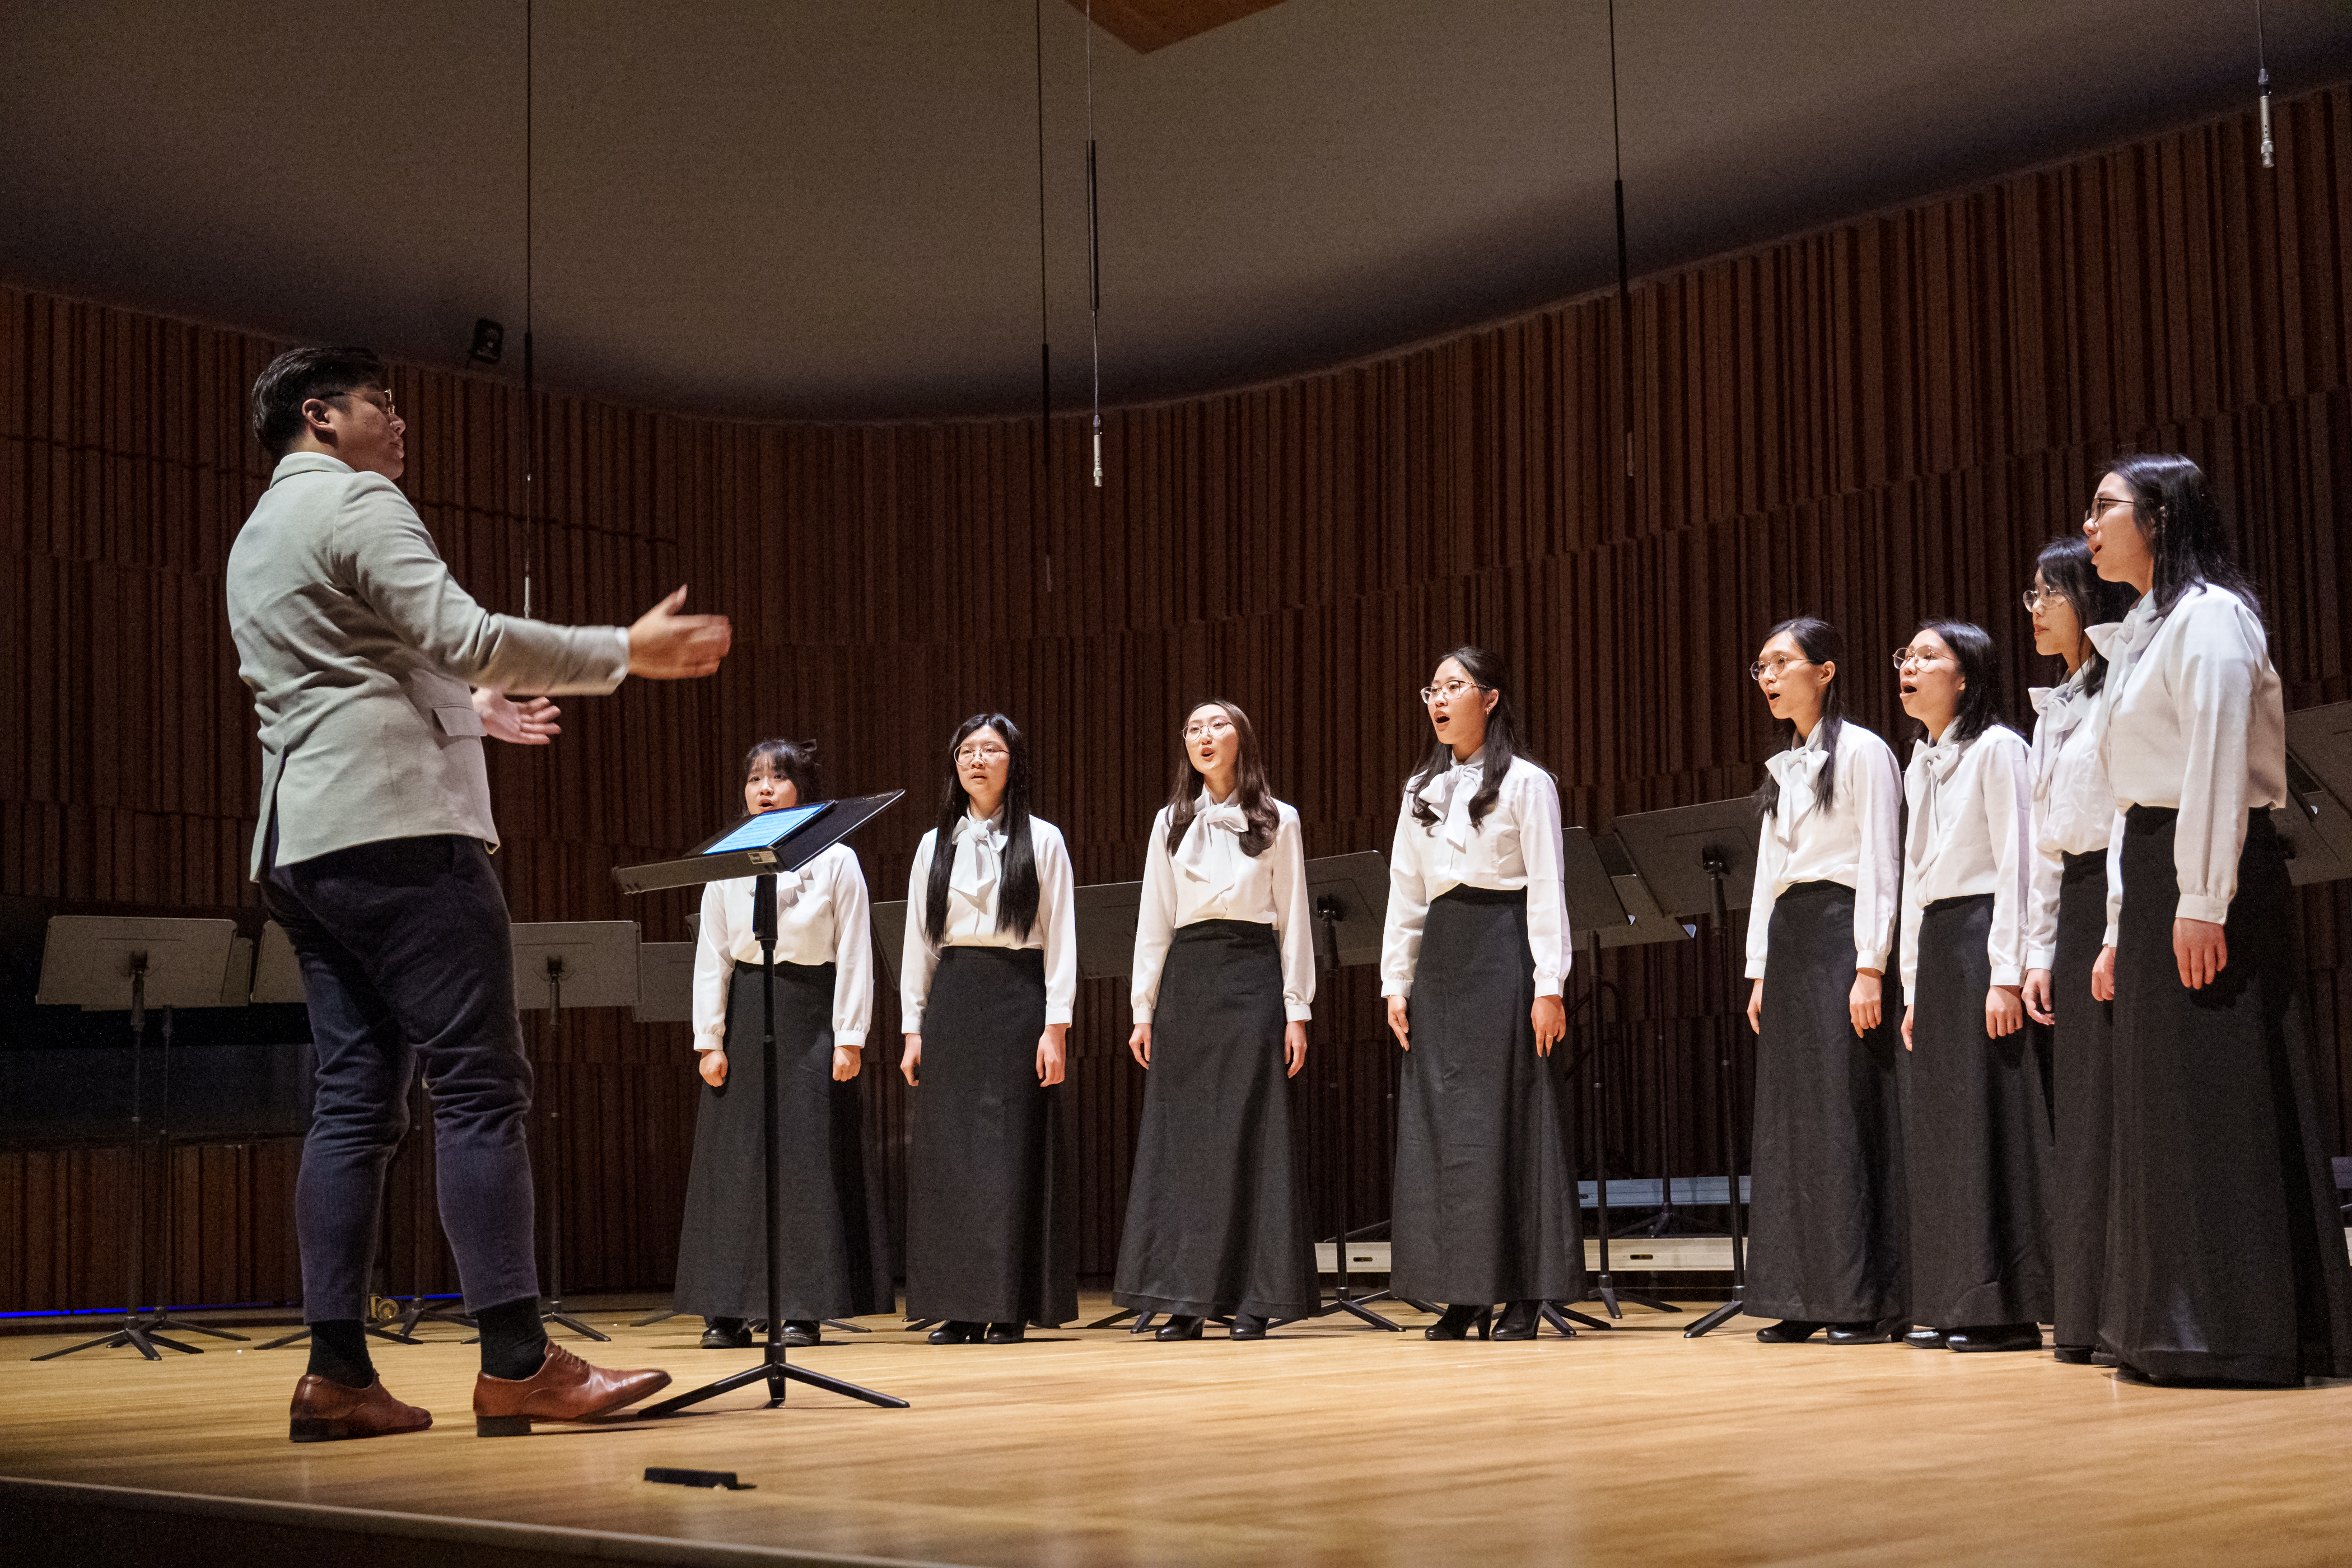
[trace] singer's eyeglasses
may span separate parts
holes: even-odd
[[[1457,679],[1422,689],[1418,694],[1426,706],[1443,700],[1452,700],[1469,690],[1487,690],[1492,689],[1474,682]]]
[[[2039,615],[2045,605],[2063,602],[2063,595],[2038,586],[2027,591],[2022,597],[2023,605],[2030,615]]]
[[[2134,505],[2130,498],[2119,498],[2105,496],[2095,496],[2084,516],[2084,525],[2094,527],[2101,526],[2105,513],[2115,507]]]
[[[1196,742],[1205,737],[1231,731],[1234,727],[1229,716],[1220,714],[1211,718],[1188,722],[1183,731],[1183,739],[1188,742]]]
[[[1920,647],[1907,647],[1895,651],[1892,658],[1895,668],[1899,672],[1914,665],[1927,665],[1948,656],[1943,650]]]
[[[1808,659],[1776,657],[1774,658],[1751,664],[1748,670],[1751,679],[1760,682],[1768,677],[1776,679],[1780,679],[1790,668],[1814,662]]]
[[[1009,752],[1001,745],[985,744],[978,746],[967,745],[957,750],[955,758],[959,765],[976,763],[989,765],[1010,755]]]

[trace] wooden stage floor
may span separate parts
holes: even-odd
[[[1688,1321],[1630,1310],[1621,1329],[1531,1343],[1442,1343],[1334,1321],[1280,1331],[1265,1343],[1158,1343],[1117,1330],[1043,1333],[1021,1347],[934,1347],[896,1329],[793,1353],[808,1365],[908,1398],[913,1409],[887,1411],[795,1387],[786,1409],[763,1413],[749,1391],[689,1417],[478,1440],[467,1410],[476,1354],[446,1328],[422,1347],[374,1346],[389,1387],[440,1421],[421,1436],[299,1447],[286,1441],[286,1404],[304,1352],[223,1349],[149,1366],[130,1352],[96,1352],[37,1366],[26,1359],[67,1339],[0,1339],[0,1476],[40,1479],[934,1563],[1420,1564],[1609,1562],[1627,1564],[2231,1563],[2352,1564],[2352,1384],[2272,1393],[2138,1388],[2041,1354],[1958,1355],[1887,1347],[1763,1346],[1741,1319],[1701,1342],[1680,1337]],[[618,1342],[580,1347],[606,1365],[668,1367],[683,1388],[751,1363],[749,1352],[701,1352],[689,1319],[636,1330],[609,1305],[592,1313]],[[642,1482],[647,1465],[736,1470],[757,1489],[710,1492]]]

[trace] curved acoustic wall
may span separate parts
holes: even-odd
[[[559,744],[494,758],[503,873],[519,919],[641,918],[648,939],[682,939],[683,897],[624,904],[606,869],[696,840],[733,809],[733,762],[761,734],[818,737],[840,791],[912,791],[859,845],[877,898],[895,898],[937,794],[950,726],[982,706],[1013,712],[1041,743],[1040,811],[1068,832],[1082,881],[1133,879],[1186,701],[1217,693],[1250,710],[1316,855],[1384,847],[1423,724],[1413,695],[1439,649],[1476,640],[1508,655],[1533,753],[1558,773],[1571,821],[1746,793],[1770,739],[1744,666],[1771,619],[1809,609],[1846,626],[1861,718],[1908,748],[1885,657],[1927,612],[1977,617],[2000,640],[2012,722],[2039,670],[2017,602],[2040,542],[2076,523],[2104,458],[2126,447],[2180,447],[2211,468],[2260,584],[2291,707],[2349,698],[2341,625],[2352,582],[2342,498],[2352,487],[2346,321],[2352,310],[2352,89],[2335,88],[2282,106],[2277,169],[2261,169],[2250,117],[2222,120],[1643,281],[1633,291],[1631,474],[1612,300],[1588,300],[1370,363],[1267,387],[1107,416],[1105,489],[1086,480],[1081,417],[1056,418],[1048,470],[1036,424],[735,425],[545,396],[539,526],[524,526],[522,397],[513,384],[427,368],[396,375],[414,458],[406,483],[461,579],[494,608],[519,610],[528,552],[535,610],[561,620],[625,620],[678,582],[736,620],[737,651],[719,679],[568,701]],[[251,903],[242,871],[259,769],[220,596],[225,551],[267,475],[244,424],[245,388],[278,344],[26,291],[0,291],[0,895],[155,909]],[[584,1015],[541,1063],[542,1178],[564,1183],[568,1286],[660,1288],[669,1273],[696,1092],[683,1029]],[[1607,1146],[1612,1174],[1718,1170],[1710,1042],[1735,1005],[1727,971],[1689,950],[1604,962],[1620,992]],[[178,1223],[151,1244],[180,1301],[291,1298],[290,1145],[179,1149],[148,1178]],[[121,1296],[121,1153],[0,1153],[0,1309],[106,1305]],[[1328,982],[1298,1092],[1322,1226],[1385,1214],[1389,1054],[1369,971]],[[1085,987],[1071,1077],[1091,1271],[1111,1267],[1141,1074],[1126,1058],[1123,985]],[[2330,1068],[2352,1045],[2342,889],[2303,898],[2311,992]],[[389,1284],[404,1292],[430,1181],[409,1154],[395,1170]],[[871,1115],[896,1172],[905,1095],[882,1048],[866,1064]],[[421,1282],[452,1288],[436,1243]]]

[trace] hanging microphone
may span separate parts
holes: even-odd
[[[2271,97],[2267,69],[2263,68],[2258,71],[2258,80],[2261,89],[2260,100],[2261,148],[2263,165],[2266,170],[2274,167],[2274,146],[2272,131]]]

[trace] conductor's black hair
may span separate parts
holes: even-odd
[[[353,346],[297,348],[278,354],[261,373],[252,388],[251,415],[254,432],[272,459],[282,458],[304,426],[302,407],[310,398],[333,399],[368,386],[390,388],[384,362],[371,349]]]
[[[942,939],[947,925],[956,826],[971,811],[971,801],[954,764],[955,753],[971,736],[984,729],[997,731],[1009,752],[1007,784],[1002,805],[1002,829],[1005,837],[996,930],[1026,938],[1036,924],[1041,892],[1030,828],[1032,764],[1025,736],[1006,715],[988,711],[967,719],[955,731],[948,749],[949,778],[938,817],[923,913],[925,931],[935,943]]]

